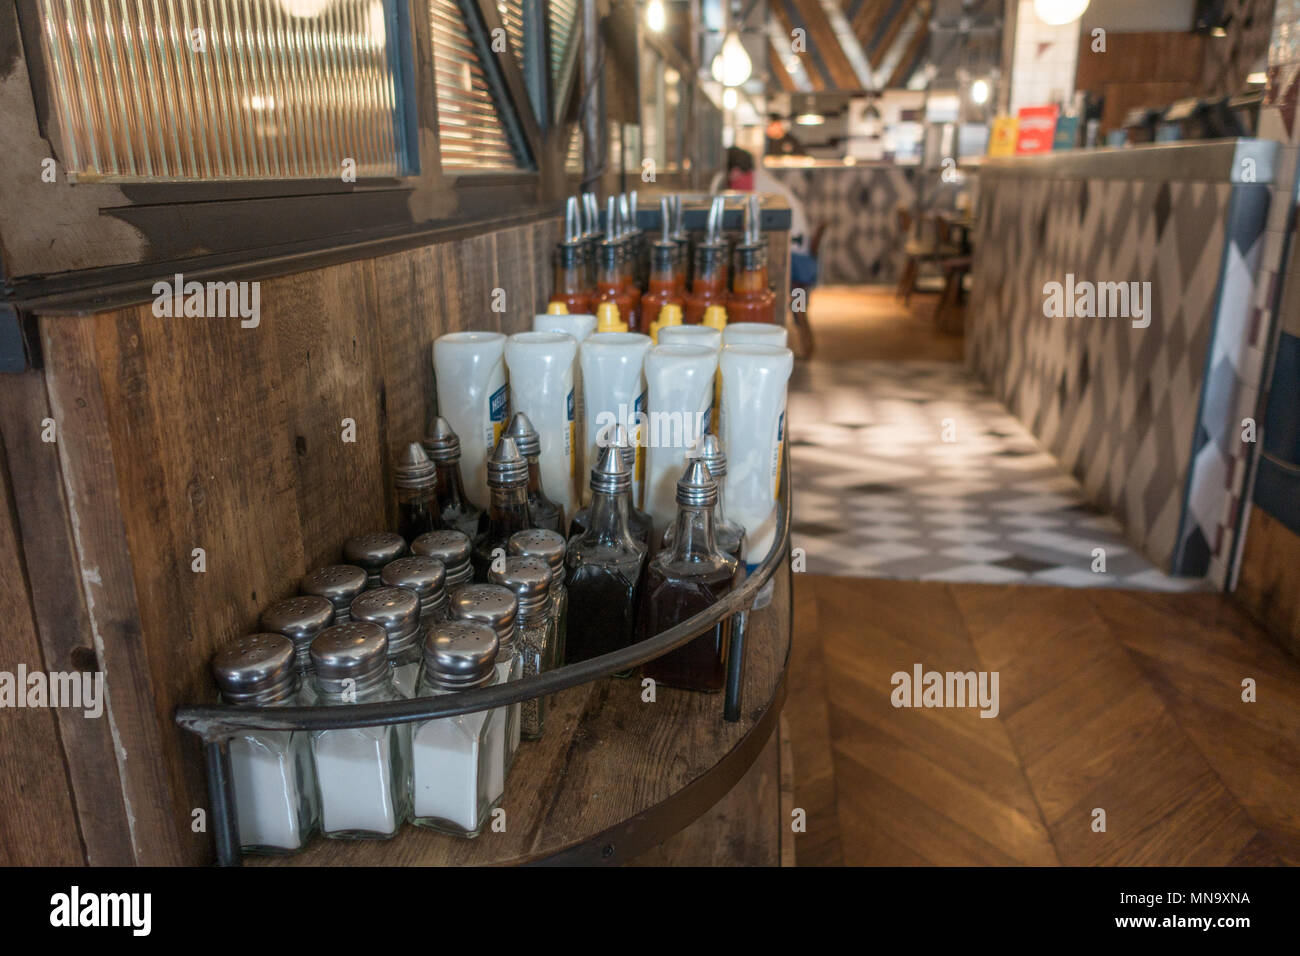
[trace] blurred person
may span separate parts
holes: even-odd
[[[734,146],[726,149],[726,169],[715,175],[710,185],[710,193],[731,192],[754,192],[775,194],[784,198],[791,210],[790,248],[791,252],[790,275],[792,285],[807,287],[815,286],[817,275],[817,261],[811,250],[811,235],[803,205],[790,188],[767,172],[748,151]]]

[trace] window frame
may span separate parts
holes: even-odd
[[[524,77],[512,56],[494,56],[484,69],[500,84],[493,94],[508,128],[513,128],[532,168],[506,171],[443,171],[439,156],[437,103],[427,0],[398,0],[399,94],[407,102],[405,129],[411,173],[393,177],[360,177],[357,181],[288,179],[151,183],[83,179],[71,183],[60,160],[65,154],[46,62],[38,0],[0,0],[0,59],[12,61],[11,83],[26,80],[31,93],[29,108],[0,119],[13,132],[15,148],[0,151],[0,174],[24,190],[44,190],[40,207],[58,210],[58,226],[32,230],[30,209],[0,207],[0,300],[18,303],[53,289],[115,284],[136,273],[159,275],[163,264],[201,269],[215,262],[291,257],[405,232],[414,233],[515,216],[526,220],[556,207],[564,185],[564,156],[552,124],[539,125]],[[456,0],[478,45],[502,25],[493,0]],[[40,157],[56,159],[57,182],[40,182]],[[545,23],[548,0],[525,0],[536,4]],[[124,226],[138,242],[134,246],[121,242]],[[48,241],[55,228],[68,242]],[[581,27],[569,39],[575,51]]]

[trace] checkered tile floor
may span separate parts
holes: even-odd
[[[849,576],[980,582],[1023,582],[1070,586],[1189,590],[1203,587],[1201,580],[1170,578],[1127,544],[1119,523],[1084,500],[1080,486],[1032,436],[961,364],[933,362],[865,362],[825,363],[813,361],[797,368],[789,390],[788,417],[795,494],[793,544],[806,550],[808,572]],[[1105,550],[1105,574],[1092,571],[1096,548]]]

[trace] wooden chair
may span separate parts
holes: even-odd
[[[965,276],[970,272],[972,265],[972,256],[954,256],[943,259],[940,263],[945,275],[944,287],[934,313],[934,323],[938,331],[951,334],[962,334],[964,330],[964,313],[962,309],[963,287]]]

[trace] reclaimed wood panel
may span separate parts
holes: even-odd
[[[45,420],[52,418],[43,375],[36,370],[7,377],[6,388],[0,389],[0,426],[22,550],[21,556],[38,640],[47,665],[52,670],[90,673],[100,670],[81,584],[78,558],[64,490],[57,441],[49,444],[40,438]],[[126,865],[134,860],[121,780],[108,718],[86,719],[80,711],[54,710],[69,786],[79,819],[87,863],[94,865]],[[5,615],[5,620],[22,620],[22,613]],[[21,827],[19,822],[9,821],[2,828]],[[13,807],[6,801],[0,812]]]
[[[1240,571],[1235,596],[1279,641],[1300,657],[1300,536],[1260,507],[1251,510],[1240,566]]]
[[[54,709],[5,708],[0,714],[4,729],[0,736],[0,765],[7,769],[0,777],[0,865],[28,866],[77,865],[86,862],[75,813],[65,778],[67,757],[62,747]],[[38,639],[32,604],[25,577],[16,510],[7,468],[0,468],[0,573],[7,584],[0,592],[0,611],[5,625],[0,631],[1,666],[16,681],[18,665],[23,663],[29,672],[48,670]],[[16,693],[24,694],[27,687],[17,686]],[[80,711],[70,716],[84,720]]]

